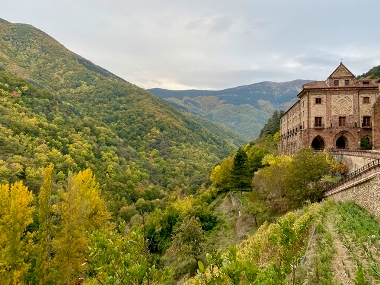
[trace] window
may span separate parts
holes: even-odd
[[[314,126],[317,127],[322,127],[322,117],[315,117],[315,119]]]
[[[369,81],[363,81],[363,85],[369,85]]]
[[[339,80],[334,80],[334,86],[339,86]]]
[[[345,80],[345,86],[348,86],[349,84],[349,80]]]
[[[370,103],[369,98],[370,97],[363,97],[363,104],[369,104]]]
[[[315,103],[317,104],[321,104],[321,100],[322,102],[321,98],[315,98]]]
[[[346,121],[346,117],[339,117],[339,126],[345,126]]]
[[[363,127],[369,127],[371,126],[370,117],[371,116],[363,116],[362,128]]]

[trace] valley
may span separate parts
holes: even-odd
[[[353,202],[321,201],[327,181],[342,180],[342,163],[334,161],[328,152],[315,153],[309,149],[303,149],[293,156],[278,153],[279,132],[281,112],[293,104],[300,89],[308,80],[296,80],[282,83],[264,82],[217,91],[143,89],[69,50],[46,33],[30,25],[12,23],[0,20],[0,284],[110,284],[330,284],[379,284],[380,278],[379,257],[380,221]],[[375,67],[366,76],[378,76]]]
[[[209,91],[211,90],[182,90],[148,89],[148,91],[160,98],[164,99],[179,110],[201,116],[226,127],[236,132],[248,140],[254,140],[260,135],[260,131],[274,111],[286,110],[296,102],[297,95],[302,88],[302,85],[312,80],[294,80],[294,81],[278,83],[274,82],[263,82],[221,90]]]

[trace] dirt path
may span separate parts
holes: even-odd
[[[336,252],[331,262],[332,269],[334,280],[338,284],[343,284],[347,285],[354,284],[353,280],[356,272],[356,266],[352,260],[351,260],[349,252],[340,239],[339,235],[337,234],[331,221],[328,221],[327,224],[328,229],[331,234],[333,238],[334,247]]]

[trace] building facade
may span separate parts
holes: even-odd
[[[297,95],[299,99],[281,118],[279,150],[281,153],[292,154],[304,147],[311,147],[315,149],[328,149],[332,148],[345,149],[380,149],[380,117],[379,80],[367,79],[355,80],[355,76],[341,63],[325,81],[316,81],[305,84],[301,92]]]

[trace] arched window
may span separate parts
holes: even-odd
[[[316,136],[313,140],[311,144],[311,147],[316,150],[323,150],[325,147],[324,141],[322,137],[320,136]]]
[[[364,136],[361,140],[360,145],[361,149],[366,150],[370,150],[372,147],[370,140],[370,139],[367,135],[365,138]]]

